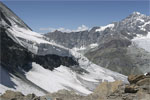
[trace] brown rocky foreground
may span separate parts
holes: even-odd
[[[8,90],[3,94],[0,97],[1,98],[0,100],[150,100],[150,75],[129,75],[128,78],[129,84],[123,84],[123,82],[122,81],[108,82],[104,82],[99,85],[92,94],[91,94],[87,96],[82,96],[75,93],[71,91],[63,90],[61,90],[55,93],[44,95],[46,96],[37,96],[34,94],[23,95],[21,92],[16,92]]]

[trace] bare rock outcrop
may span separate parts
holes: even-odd
[[[119,89],[110,95],[108,97],[106,100],[149,100],[150,96],[150,76],[148,75],[130,75],[129,77],[128,75],[128,80],[130,84],[125,85],[124,89]]]

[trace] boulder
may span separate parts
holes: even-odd
[[[136,84],[139,86],[145,85],[149,85],[150,87],[150,78],[144,78],[146,79],[139,80]]]
[[[29,95],[25,96],[25,100],[32,100],[37,97],[36,96],[36,95],[32,93],[33,94],[27,94]]]
[[[140,80],[144,79],[146,76],[144,75],[129,75],[128,78],[129,83],[131,84],[135,84]]]
[[[139,90],[138,87],[139,86],[133,85],[127,85],[125,88],[124,92],[127,93],[135,93]]]
[[[150,78],[145,78],[145,79],[138,81],[137,84],[139,87],[145,91],[147,91],[147,93],[150,93]]]

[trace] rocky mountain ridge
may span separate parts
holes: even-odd
[[[140,34],[145,35],[149,34],[146,32],[150,31],[149,29],[150,17],[143,14],[141,14],[138,12],[133,12],[133,13],[124,19],[118,22],[114,22],[105,26],[98,27],[94,27],[90,30],[77,32],[70,32],[70,33],[58,31],[50,32],[46,34],[45,35],[55,42],[71,49],[75,47],[79,48],[83,46],[85,47],[91,44],[96,43],[100,44],[102,38],[105,37],[106,34],[111,35],[113,38],[113,34],[115,36],[121,35],[123,39],[124,38],[132,39],[137,36],[136,35]],[[124,31],[124,35],[123,32],[123,30]],[[122,33],[120,33],[121,31]],[[108,38],[110,38],[109,36]],[[115,35],[116,34],[118,35]],[[73,37],[75,38],[72,38]]]
[[[109,69],[126,75],[135,74],[141,74],[150,71],[150,55],[149,50],[150,40],[149,36],[150,32],[150,16],[147,16],[138,12],[133,12],[133,13],[121,21],[112,23],[105,26],[97,27],[93,27],[91,30],[87,31],[75,32],[67,33],[58,31],[52,32],[45,34],[45,36],[46,36],[55,42],[64,46],[72,49],[79,52],[83,53],[88,59],[96,64]]]

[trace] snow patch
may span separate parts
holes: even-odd
[[[137,21],[146,22],[142,19],[137,19]]]
[[[94,30],[97,32],[100,32],[105,30],[107,28],[111,28],[111,30],[114,26],[114,24],[109,24],[105,26],[102,26],[98,29]]]
[[[137,35],[137,38],[136,36],[133,40],[132,38],[133,43],[135,43],[137,45],[141,48],[145,49],[146,51],[150,52],[150,32],[148,32],[147,36]]]
[[[76,51],[85,50],[87,48],[84,46],[82,46],[78,48],[76,47],[72,48],[72,50]]]
[[[142,13],[138,12],[133,12],[133,14],[141,15],[140,14]]]
[[[89,47],[94,48],[98,46],[98,44],[96,43],[94,43],[89,45],[91,46]]]

